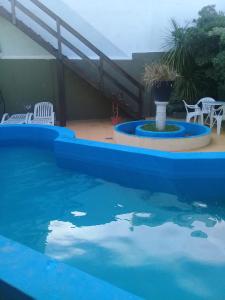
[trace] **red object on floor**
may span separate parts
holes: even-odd
[[[122,120],[122,119],[119,115],[119,108],[118,103],[114,102],[112,102],[112,111],[113,115],[111,119],[112,123],[112,125],[116,125],[120,123]]]
[[[111,119],[112,123],[112,125],[116,125],[122,122],[122,118],[120,117],[116,118],[112,117]]]

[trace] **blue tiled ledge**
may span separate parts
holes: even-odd
[[[29,299],[52,300],[73,300],[78,299],[89,300],[98,300],[102,299],[107,300],[138,300],[139,298],[92,276],[59,262],[22,245],[12,241],[0,235],[0,279],[22,292],[20,295],[21,299]],[[5,290],[4,294],[8,294],[7,290]],[[0,290],[0,295],[4,296],[1,291]],[[12,299],[17,299],[17,295],[16,297]],[[5,300],[6,298],[0,298]]]

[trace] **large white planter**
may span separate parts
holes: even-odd
[[[166,123],[166,110],[168,103],[169,102],[163,102],[155,101],[156,107],[156,127],[160,132],[160,130],[164,130]]]

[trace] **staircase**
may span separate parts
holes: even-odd
[[[3,5],[0,5],[0,15],[6,19],[45,49],[57,59],[57,66],[59,91],[60,121],[61,125],[65,125],[66,121],[66,112],[64,94],[64,85],[63,66],[70,68],[74,73],[87,82],[93,87],[101,92],[107,98],[118,103],[119,107],[131,117],[137,119],[143,117],[143,105],[144,89],[143,85],[107,56],[61,18],[38,0],[27,0],[42,13],[39,13],[26,7],[18,0],[2,0]],[[79,48],[78,44],[92,52],[97,59],[92,59]],[[69,51],[80,58],[72,61],[65,53],[65,48],[69,49]],[[42,18],[43,14],[51,18],[51,25]],[[42,30],[35,29],[34,26],[30,26],[31,21]],[[22,19],[21,15],[25,16]]]

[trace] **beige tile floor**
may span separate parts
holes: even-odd
[[[67,123],[67,127],[75,131],[78,138],[81,138],[91,140],[99,141],[109,143],[114,143],[113,136],[113,127],[110,120],[109,119],[107,120],[104,119],[100,120],[88,120],[74,121],[70,121]],[[213,131],[212,140],[211,144],[209,146],[195,150],[195,152],[225,152],[225,129],[223,129],[222,134],[218,137],[215,132],[216,131]]]

